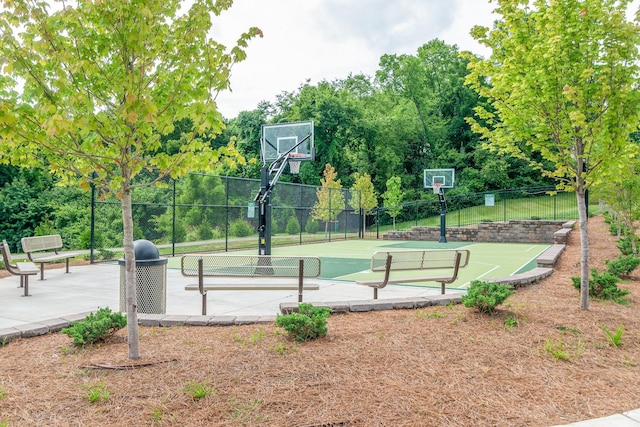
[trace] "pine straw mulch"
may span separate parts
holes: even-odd
[[[589,311],[579,309],[578,292],[570,285],[570,277],[578,274],[579,232],[575,230],[555,272],[550,278],[518,291],[494,316],[485,316],[459,305],[424,309],[345,314],[329,317],[327,338],[299,344],[290,341],[272,324],[220,327],[141,328],[141,357],[131,369],[106,369],[95,366],[128,367],[124,329],[101,345],[74,351],[69,337],[59,334],[14,341],[0,349],[0,421],[10,426],[239,426],[546,426],[605,416],[640,408],[640,318],[638,310],[640,278],[620,285],[632,291],[627,306],[591,300]],[[589,225],[591,265],[603,269],[605,259],[615,259],[619,253],[601,218],[592,218]],[[88,388],[102,385],[111,393],[106,401],[88,402]],[[602,326],[612,331],[623,326],[622,346],[609,345]],[[212,391],[205,397],[195,401],[186,390],[190,387],[207,387]],[[505,327],[506,318],[518,319],[518,326]],[[553,353],[566,355],[567,361],[556,358]]]

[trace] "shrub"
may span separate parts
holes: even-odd
[[[286,233],[292,235],[299,234],[300,232],[300,225],[295,215],[292,215],[288,220],[286,226]]]
[[[331,309],[324,307],[315,307],[311,304],[307,303],[299,303],[298,312],[294,312],[286,315],[277,315],[276,320],[276,324],[285,329],[288,333],[292,337],[297,341],[303,341],[315,339],[326,335],[327,331],[326,321],[331,313]]]
[[[77,346],[81,346],[99,341],[104,339],[106,335],[115,333],[118,330],[126,326],[126,316],[118,312],[112,312],[108,307],[101,308],[95,313],[90,313],[84,320],[76,322],[72,322],[69,327],[61,330],[62,333],[67,335],[73,339],[73,344]]]
[[[619,277],[607,271],[600,273],[594,267],[591,271],[591,277],[588,281],[589,285],[589,296],[597,299],[608,300],[612,300],[619,303],[624,303],[625,301],[623,297],[630,293],[629,291],[620,289],[617,285]],[[571,278],[574,288],[580,290],[581,278],[575,276]]]
[[[623,255],[633,255],[633,249],[631,240],[632,236],[626,234],[617,241],[617,246],[620,251]],[[635,239],[636,247],[640,247],[640,239],[634,235],[633,238]]]
[[[305,228],[305,232],[311,234],[316,234],[319,230],[319,225],[317,221],[312,218],[309,218],[306,223]]]
[[[493,313],[495,307],[502,303],[515,292],[510,285],[474,280],[468,289],[467,295],[462,296],[461,300],[465,307],[471,308],[474,307],[480,312],[489,314]]]
[[[605,263],[608,267],[607,271],[619,277],[626,277],[630,275],[640,264],[640,258],[636,258],[632,256],[625,256],[619,255],[617,259],[613,260],[606,260]]]
[[[232,236],[239,237],[245,237],[249,236],[253,234],[254,230],[250,223],[244,219],[239,219],[235,221],[230,225],[229,231]]]

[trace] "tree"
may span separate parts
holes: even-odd
[[[208,170],[224,158],[233,163],[235,151],[232,146],[212,149],[209,139],[222,131],[222,117],[216,109],[215,95],[229,87],[229,77],[232,65],[245,58],[244,49],[250,39],[262,33],[254,27],[241,35],[234,47],[229,50],[209,37],[213,15],[217,16],[232,5],[232,1],[193,0],[189,9],[183,12],[180,0],[115,0],[95,2],[90,0],[58,1],[51,12],[46,2],[14,1],[5,3],[0,15],[2,72],[0,79],[0,161],[24,166],[44,165],[65,184],[78,184],[86,189],[92,183],[100,190],[115,194],[121,200],[126,271],[125,277],[129,357],[139,359],[131,191],[135,186],[156,184],[166,176],[178,177],[193,169]],[[161,151],[161,137],[174,131],[174,124],[188,118],[189,129],[181,134],[181,144],[175,155]],[[136,179],[145,170],[155,177],[142,181]]]
[[[356,213],[362,212],[362,230],[365,231],[366,223],[366,216],[371,214],[372,210],[377,207],[378,203],[374,187],[369,174],[365,173],[361,175],[357,171],[354,175],[354,183],[351,188],[351,197],[348,204],[353,208]]]
[[[402,210],[402,202],[404,197],[404,193],[401,189],[401,181],[400,177],[395,176],[388,179],[386,185],[386,191],[382,195],[384,202],[384,206],[387,210],[389,215],[393,220],[393,228],[396,229],[396,218]]]
[[[602,201],[612,210],[615,215],[617,220],[624,226],[625,233],[630,239],[631,248],[633,256],[638,256],[637,239],[637,220],[640,219],[640,167],[636,158],[625,157],[620,159],[620,163],[614,172],[603,179],[598,186],[598,192],[601,196]]]
[[[328,162],[325,167],[321,181],[321,188],[317,189],[316,194],[318,200],[314,205],[311,212],[311,216],[315,219],[325,222],[325,233],[328,233],[329,223],[334,221],[345,208],[345,201],[341,181],[336,178],[337,174],[334,168]]]
[[[548,162],[535,162],[542,174],[558,179],[558,187],[575,191],[578,205],[581,243],[581,281],[580,304],[582,309],[588,309],[588,239],[585,191],[623,156],[636,149],[628,144],[628,135],[638,127],[639,107],[638,67],[640,34],[637,26],[626,20],[625,12],[630,0],[537,1],[499,0],[496,12],[502,16],[491,31],[485,27],[473,27],[472,36],[493,51],[486,61],[467,54],[471,66],[466,82],[491,104],[491,108],[476,107],[477,119],[470,119],[472,129],[483,137],[490,148],[526,159],[539,155]]]

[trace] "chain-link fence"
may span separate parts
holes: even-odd
[[[137,188],[132,192],[134,225],[134,238],[151,240],[158,246],[162,255],[174,255],[192,252],[211,252],[258,248],[258,207],[254,199],[260,188],[260,180],[197,174],[191,174],[180,180],[167,180],[163,189],[154,186]],[[415,226],[440,226],[440,204],[435,194],[425,194],[425,199],[402,204],[399,209],[380,207],[364,216],[359,208],[359,193],[344,189],[336,189],[280,182],[273,189],[270,199],[272,210],[271,215],[272,245],[276,246],[359,238],[381,238],[385,232],[393,229],[405,230]],[[446,195],[446,227],[470,226],[481,222],[495,222],[526,219],[535,220],[570,220],[578,217],[575,193],[558,192],[552,187],[541,187],[452,196]],[[91,261],[122,258],[122,218],[120,202],[114,199],[95,197],[92,210]]]
[[[446,227],[461,227],[473,225],[483,222],[505,222],[511,220],[569,220],[579,218],[575,193],[559,192],[553,187],[535,187],[537,188],[513,189],[446,197]],[[440,204],[436,195],[429,194],[426,199],[403,204],[397,209],[382,207],[375,210],[366,218],[367,224],[365,238],[380,238],[387,230],[406,230],[414,226],[440,226]]]
[[[190,252],[218,251],[257,248],[258,206],[254,199],[260,188],[260,180],[197,174],[190,174],[179,180],[167,180],[162,189],[155,186],[135,188],[132,192],[132,204],[134,224],[134,238],[152,240],[164,255],[173,255]],[[272,242],[273,246],[358,238],[362,237],[362,219],[359,207],[359,193],[345,189],[327,188],[281,182],[274,187],[270,197]],[[122,256],[122,223],[120,203],[117,199],[94,197],[92,209],[91,261],[116,259]]]

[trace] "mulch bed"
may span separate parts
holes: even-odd
[[[638,308],[640,282],[636,277],[619,286],[631,290],[629,306],[591,300],[589,310],[580,310],[578,292],[572,287],[570,277],[579,275],[579,234],[576,229],[552,277],[519,290],[491,317],[459,305],[424,309],[342,314],[329,317],[327,337],[311,342],[295,343],[273,324],[217,327],[140,328],[142,358],[134,362],[127,358],[126,330],[121,330],[104,343],[86,349],[74,349],[68,336],[57,334],[13,341],[0,349],[0,424],[6,420],[8,426],[113,426],[118,425],[187,426],[546,426],[605,416],[640,408],[640,319]],[[617,258],[619,250],[600,217],[589,219],[591,267],[605,268],[604,260]],[[614,331],[624,327],[621,346],[610,345],[602,328]],[[89,403],[89,391],[101,386],[110,393],[107,399]],[[189,391],[197,389],[207,395],[197,400]]]

